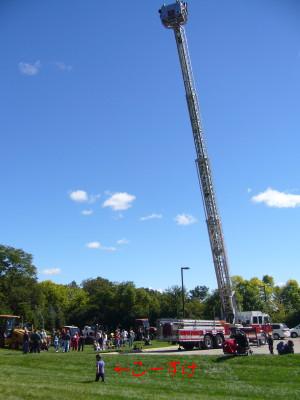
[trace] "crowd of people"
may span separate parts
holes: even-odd
[[[49,338],[45,330],[43,328],[39,331],[36,329],[31,332],[29,332],[25,327],[23,338],[23,352],[26,353],[40,353],[40,351],[47,351],[49,350],[50,342]]]
[[[25,328],[23,339],[23,352],[27,353],[31,352],[38,353],[43,350],[48,350],[51,344],[53,345],[55,352],[83,351],[88,337],[89,343],[92,338],[94,351],[102,351],[112,349],[119,349],[127,345],[132,349],[134,340],[138,339],[138,336],[131,327],[128,332],[126,329],[117,329],[111,332],[99,329],[95,332],[93,336],[87,336],[87,331],[78,329],[78,330],[72,332],[67,327],[60,330],[53,330],[52,335],[48,335],[44,329],[38,330],[34,329],[31,333]]]
[[[108,349],[113,349],[111,348],[119,349],[127,344],[131,348],[136,337],[135,333],[132,328],[128,331],[125,329],[117,329],[113,332],[108,333],[101,330],[97,331],[93,345],[95,351],[102,351]]]
[[[86,335],[80,330],[76,331],[73,336],[68,328],[64,328],[60,331],[54,331],[53,334],[53,343],[55,351],[59,352],[60,349],[62,352],[77,351],[83,351],[84,349],[85,344],[86,340]]]

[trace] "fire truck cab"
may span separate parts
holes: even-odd
[[[259,334],[260,338],[259,340],[260,344],[265,344],[267,335],[272,332],[271,319],[269,315],[260,311],[246,311],[242,312],[236,312],[236,320],[237,324],[241,324],[243,326],[254,327]]]

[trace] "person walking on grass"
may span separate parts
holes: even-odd
[[[104,382],[105,380],[105,363],[102,359],[102,358],[98,353],[96,356],[96,376],[95,381],[99,381],[99,380],[101,376],[101,381]]]

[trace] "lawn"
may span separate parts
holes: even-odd
[[[30,354],[24,355],[20,352],[0,349],[0,398],[7,400],[33,400],[37,399],[46,400],[82,400],[98,399],[100,396],[104,399],[181,399],[226,399],[277,399],[300,398],[300,355],[276,356],[256,356],[228,358],[213,356],[186,356],[182,353],[174,356],[156,356],[148,354],[115,355],[111,354],[103,354],[106,365],[106,383],[94,382],[94,373],[95,354],[89,346],[83,353],[72,352],[68,353],[56,353],[52,351],[36,354]],[[175,374],[174,365],[170,364],[175,361],[181,362],[177,366],[177,373]],[[129,369],[119,372],[114,370],[119,368]],[[144,374],[139,377],[132,374]],[[142,361],[142,365],[134,364]],[[194,370],[190,367],[197,366]],[[188,374],[194,375],[188,378]]]

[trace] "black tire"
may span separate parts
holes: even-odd
[[[204,338],[204,342],[203,340],[204,346],[204,348],[207,349],[212,349],[213,347],[213,339],[211,335],[205,335]]]
[[[274,333],[273,336],[274,340],[279,340],[280,338],[279,334],[278,333]]]
[[[292,338],[294,338],[298,337],[298,334],[296,332],[292,332],[291,335]]]
[[[214,348],[222,348],[223,346],[224,339],[222,335],[218,334],[215,336],[214,336],[213,340]]]

